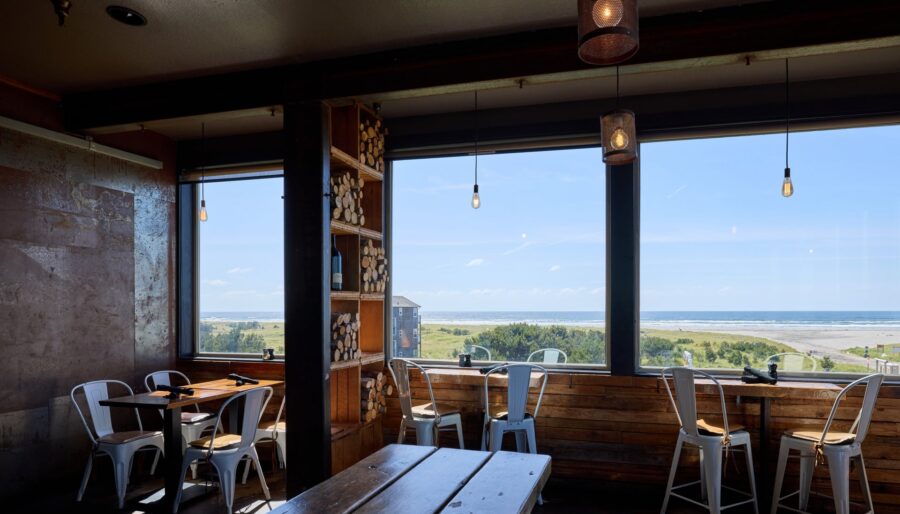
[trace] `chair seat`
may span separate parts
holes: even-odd
[[[855,434],[839,432],[829,432],[824,441],[825,444],[838,445],[852,444],[856,438]],[[787,436],[799,439],[814,442],[818,442],[823,434],[819,431],[797,430],[790,430],[785,433]]]
[[[427,418],[431,418],[435,417],[435,412],[431,403],[412,407],[412,414],[417,417]],[[445,416],[460,413],[459,409],[453,406],[445,404],[438,403],[436,404],[438,412],[441,416]]]
[[[697,422],[697,428],[701,435],[713,435],[720,436],[725,434],[724,428],[710,423],[700,418]],[[729,424],[729,433],[733,433],[742,431],[746,428],[739,424]]]
[[[211,413],[197,412],[181,412],[181,422],[184,424],[191,424],[201,422],[213,417],[214,415]]]
[[[97,442],[109,444],[126,444],[140,439],[149,438],[162,435],[162,432],[158,431],[125,431],[121,432],[117,432],[106,435],[97,439]]]
[[[278,422],[277,424],[272,422],[268,422],[266,423],[261,423],[258,428],[260,430],[269,431],[273,431],[286,432],[286,422]]]
[[[492,417],[492,419],[501,420],[507,420],[508,418],[508,411],[500,411],[490,417]],[[525,413],[525,419],[529,419],[533,418],[532,414],[528,413]]]
[[[239,445],[241,441],[241,436],[233,434],[218,434],[212,443],[213,445],[213,449],[219,450],[228,448]],[[189,444],[191,447],[210,450],[210,443],[214,436],[205,436],[205,437],[192,441]]]

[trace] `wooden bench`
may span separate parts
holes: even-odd
[[[550,456],[497,451],[493,453],[465,450],[394,444],[387,446],[340,473],[287,502],[273,512],[282,514],[407,512],[426,513],[431,512],[458,513],[526,513],[531,511],[539,494],[550,475]]]

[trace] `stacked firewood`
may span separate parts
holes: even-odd
[[[393,393],[393,386],[387,383],[386,375],[382,372],[368,372],[363,370],[361,377],[361,413],[363,418],[367,423],[386,411],[386,397]]]
[[[365,220],[362,204],[364,179],[352,177],[349,171],[342,174],[334,174],[330,177],[332,217],[336,220],[341,220],[354,225],[365,225]]]
[[[386,289],[386,284],[389,279],[387,272],[387,261],[384,248],[375,246],[372,240],[365,240],[361,245],[360,253],[361,277],[361,285],[363,293],[383,293]]]
[[[365,164],[379,172],[384,172],[384,141],[386,130],[383,129],[381,119],[376,119],[373,124],[370,120],[365,119],[360,125],[359,159],[361,163]]]
[[[335,313],[332,317],[332,336],[331,340],[332,362],[338,362],[359,359],[359,313]]]

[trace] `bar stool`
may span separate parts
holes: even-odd
[[[780,507],[797,512],[805,512],[808,503],[813,472],[818,458],[822,456],[827,460],[834,496],[835,510],[837,514],[849,514],[849,488],[850,460],[857,461],[862,492],[869,513],[873,513],[874,509],[861,450],[861,446],[866,436],[880,388],[884,378],[884,374],[874,374],[859,379],[849,384],[838,394],[822,432],[802,430],[788,431],[782,436],[774,488],[771,513],[775,514]],[[861,384],[867,384],[860,410],[848,432],[831,432],[831,427],[841,401],[850,390]],[[791,450],[799,451],[800,461],[800,482],[798,491],[780,497],[786,466]],[[788,507],[781,501],[796,495],[798,496],[799,508]]]
[[[464,449],[461,415],[458,409],[450,406],[436,403],[430,379],[425,369],[410,360],[398,358],[389,360],[389,369],[397,388],[402,414],[398,438],[398,444],[403,444],[408,428],[414,428],[416,432],[416,444],[422,446],[435,446],[438,442],[437,433],[442,429],[456,429],[460,449]],[[430,403],[412,407],[411,394],[409,383],[409,367],[418,369],[424,378],[428,388]]]
[[[661,513],[665,513],[671,495],[707,509],[712,514],[718,514],[725,509],[749,503],[753,504],[754,512],[758,514],[758,508],[752,458],[750,435],[740,426],[730,426],[727,417],[724,393],[720,383],[709,374],[698,370],[683,367],[665,368],[661,377],[680,424],[680,428]],[[694,375],[700,375],[712,380],[718,390],[722,415],[722,428],[697,418]],[[748,472],[750,489],[749,493],[722,485],[722,453],[734,447],[744,447]],[[673,486],[681,452],[685,443],[696,447],[700,450],[701,476],[699,481]],[[721,488],[728,489],[749,497],[748,499],[721,506]],[[706,504],[673,491],[700,483],[701,491],[701,501],[705,496]],[[667,374],[672,376],[676,392],[674,397],[668,382]]]

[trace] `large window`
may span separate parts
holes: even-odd
[[[599,148],[479,156],[480,209],[471,208],[474,173],[474,157],[439,158],[395,162],[393,168],[393,355],[454,361],[460,353],[471,353],[473,360],[524,361],[530,357],[537,362],[602,365],[608,361],[604,335],[605,255],[605,171]]]
[[[641,149],[641,315],[640,362],[644,367],[691,364],[704,368],[764,368],[773,355],[782,371],[863,372],[877,369],[897,374],[900,357],[900,156],[900,126],[797,133],[791,135],[791,163],[795,194],[787,199],[780,194],[784,163],[784,135],[751,136],[644,144]]]
[[[206,183],[204,192],[208,213],[208,221],[197,222],[198,240],[199,295],[198,348],[199,353],[241,353],[261,356],[264,348],[272,348],[276,354],[284,354],[284,286],[283,253],[283,180],[279,178],[259,179]]]

